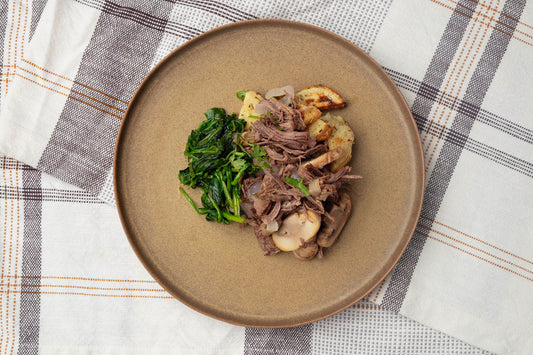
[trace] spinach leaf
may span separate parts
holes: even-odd
[[[290,177],[286,177],[285,176],[284,181],[293,186],[299,189],[305,196],[309,196],[310,194],[309,190],[308,189],[301,180],[298,180],[294,178]]]
[[[237,143],[244,129],[246,122],[237,118],[236,114],[228,115],[223,108],[211,108],[205,114],[206,119],[199,125],[198,129],[191,131],[188,138],[184,154],[188,160],[188,167],[179,171],[178,178],[181,183],[192,188],[201,188],[202,192],[201,201],[202,207],[198,208],[194,202],[182,187],[180,191],[191,204],[198,214],[205,215],[207,220],[227,224],[231,221],[245,223],[245,218],[241,217],[240,201],[241,203],[241,187],[240,182],[243,175],[248,174],[253,175],[257,170],[253,163],[253,158]]]

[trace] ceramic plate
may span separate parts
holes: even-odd
[[[169,293],[197,311],[234,324],[258,327],[283,327],[300,325],[324,318],[351,306],[371,291],[387,274],[398,260],[410,240],[420,212],[423,192],[423,160],[418,132],[407,105],[396,87],[376,62],[349,42],[325,30],[304,24],[275,20],[254,20],[227,25],[208,32],[188,42],[173,52],[154,68],[142,83],[131,101],[120,130],[115,153],[115,191],[120,217],[132,247],[148,271]],[[356,136],[351,164],[353,173],[365,177],[355,183],[352,193],[352,214],[336,244],[326,250],[324,258],[306,262],[296,259],[290,252],[264,257],[251,228],[238,224],[222,225],[207,221],[196,213],[179,192],[178,172],[188,165],[183,153],[188,135],[204,118],[204,112],[213,107],[223,107],[229,112],[238,112],[242,102],[236,98],[236,92],[245,89],[263,92],[270,88],[292,85],[298,90],[313,84],[322,84],[332,88],[347,100],[346,108],[334,111],[348,121]],[[190,194],[199,202],[199,192]]]

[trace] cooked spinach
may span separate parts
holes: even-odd
[[[246,95],[246,91],[242,90],[244,91],[240,91],[236,93],[237,98],[241,99],[239,100],[244,100],[244,99]]]
[[[240,204],[241,200],[241,186],[240,181],[244,174],[255,174],[260,167],[254,165],[254,156],[247,153],[239,142],[240,136],[244,129],[246,122],[237,118],[236,114],[228,115],[223,108],[212,108],[205,113],[206,118],[196,130],[191,131],[186,146],[184,154],[188,159],[188,167],[179,172],[179,179],[182,184],[195,188],[199,187],[202,191],[202,207],[198,208],[194,202],[187,194],[184,189],[180,187],[180,191],[199,214],[204,215],[208,221],[215,221],[228,224],[232,221],[244,223],[246,219],[241,216]],[[254,152],[258,150],[254,147]]]
[[[302,180],[298,180],[292,177],[286,177],[285,176],[284,181],[293,186],[299,189],[305,196],[309,196],[310,194],[309,190],[308,189],[304,184]]]

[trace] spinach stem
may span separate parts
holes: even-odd
[[[180,192],[182,193],[187,200],[192,206],[199,215],[204,215],[207,213],[205,212],[200,212],[193,200],[190,197],[185,191],[182,187],[179,187]]]
[[[228,219],[229,220],[234,221],[240,223],[244,223],[246,222],[246,218],[240,216],[236,216],[234,215],[223,211],[222,213],[224,217]]]

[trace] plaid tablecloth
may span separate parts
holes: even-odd
[[[533,5],[521,0],[272,1],[163,0],[159,1],[49,0],[9,0],[0,6],[0,149],[1,153],[0,208],[1,261],[0,280],[0,353],[302,353],[391,353],[458,354],[492,352],[509,354],[533,352],[533,119]],[[113,203],[112,168],[114,143],[120,122],[133,92],[150,69],[174,48],[207,30],[227,23],[258,18],[281,18],[320,26],[352,41],[378,61],[403,92],[419,128],[424,152],[427,181],[423,211],[412,242],[392,273],[366,299],[333,317],[305,326],[287,329],[256,329],[233,326],[196,313],[169,296],[145,271],[127,243]]]

